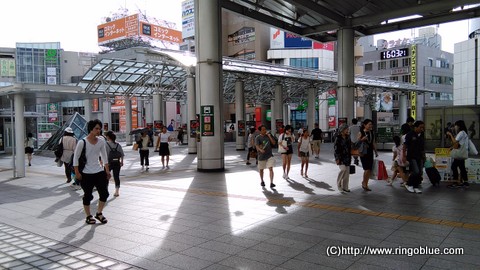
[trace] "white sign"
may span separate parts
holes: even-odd
[[[56,85],[57,83],[57,78],[52,76],[48,76],[50,77],[47,77],[47,84],[50,85]]]
[[[47,67],[47,76],[56,76],[56,68],[54,67]]]
[[[195,36],[195,28],[194,7],[194,0],[187,0],[183,2],[182,3],[182,38],[184,39]]]
[[[285,47],[284,42],[285,44],[284,32],[279,29],[274,28],[270,28],[270,49],[278,49],[283,48]]]

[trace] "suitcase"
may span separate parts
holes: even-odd
[[[433,186],[439,185],[441,178],[440,174],[436,168],[434,167],[429,167],[431,168],[426,168],[425,170],[430,181]]]

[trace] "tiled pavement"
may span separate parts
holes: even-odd
[[[261,188],[255,166],[246,166],[243,160],[244,151],[235,151],[235,144],[227,143],[225,147],[225,173],[201,173],[196,171],[196,155],[186,155],[186,146],[175,147],[169,170],[161,170],[159,157],[151,153],[151,169],[147,173],[140,170],[138,154],[126,147],[127,161],[121,173],[122,185],[119,198],[110,197],[104,213],[109,221],[106,225],[85,225],[81,202],[82,192],[71,189],[65,182],[62,168],[57,168],[51,158],[35,156],[31,167],[27,167],[27,177],[12,180],[11,157],[0,155],[0,269],[277,269],[480,269],[480,215],[478,184],[467,189],[448,190],[443,182],[441,187],[434,188],[426,181],[423,186],[424,194],[409,194],[396,182],[392,188],[383,181],[371,181],[372,192],[366,193],[360,187],[362,169],[357,167],[357,174],[351,176],[350,193],[342,194],[336,190],[337,167],[333,163],[331,143],[322,145],[321,159],[311,159],[308,180],[300,177],[298,159],[294,156],[290,182],[281,178],[281,164],[278,156],[275,171],[276,189]],[[327,251],[332,246],[355,247],[384,247],[428,248],[462,247],[464,255],[347,255],[327,257]],[[384,152],[380,155],[389,168],[391,153]]]

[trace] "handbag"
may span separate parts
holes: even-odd
[[[358,146],[358,148],[359,156],[362,157],[368,153],[368,144],[367,144],[364,142],[357,142]]]
[[[279,140],[278,153],[282,154],[287,152],[287,150],[285,149],[287,146],[287,141],[284,140],[285,135],[283,134],[282,133],[282,138],[283,139]]]
[[[169,155],[172,155],[172,147],[170,141],[168,144]]]
[[[132,148],[134,151],[138,150],[139,146],[137,143],[134,143]]]
[[[351,148],[351,155],[354,156],[360,156],[360,154],[359,149],[353,148]]]
[[[355,174],[356,172],[356,166],[354,165],[350,165],[349,168],[349,174]]]
[[[249,157],[253,159],[256,159],[257,157],[257,151],[253,149],[252,149],[249,154]]]
[[[460,160],[464,160],[468,158],[468,151],[466,145],[464,145],[466,144],[462,145],[458,148],[456,149],[452,149],[450,152],[450,154],[451,158]]]

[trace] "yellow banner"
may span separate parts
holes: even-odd
[[[417,84],[416,71],[416,66],[417,68],[416,61],[416,45],[412,45],[411,48],[411,84],[415,85]],[[415,120],[416,118],[416,92],[412,92],[410,93],[411,105],[411,118],[412,116]]]
[[[438,157],[450,157],[450,148],[435,148],[435,156]]]

